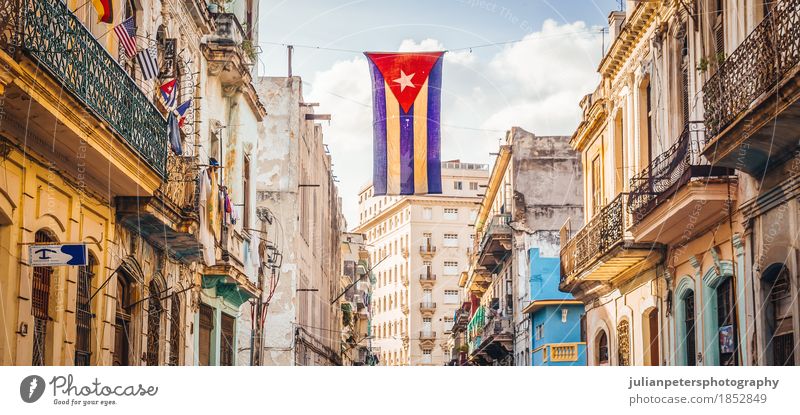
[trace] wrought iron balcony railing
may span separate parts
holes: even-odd
[[[479,248],[480,252],[484,251],[489,240],[494,236],[498,234],[509,234],[510,236],[511,230],[509,224],[511,220],[511,215],[506,213],[507,214],[502,214],[494,215],[484,229],[483,236]]]
[[[420,274],[420,282],[423,283],[431,283],[436,281],[436,275],[431,273],[424,273]]]
[[[432,340],[436,338],[436,332],[432,330],[422,330],[424,331],[420,331],[420,340]]]
[[[740,116],[761,95],[771,88],[791,69],[800,62],[800,0],[783,0],[775,2],[772,10],[720,66],[717,71],[703,86],[706,128],[710,137],[715,137]]]
[[[618,244],[622,243],[628,219],[625,207],[627,198],[627,194],[621,193],[607,205],[601,209],[599,213],[561,248],[560,257],[562,269],[561,276],[561,284],[598,258],[607,253]]]
[[[632,216],[633,225],[639,222],[647,215],[666,197],[674,193],[676,187],[687,179],[686,174],[691,175],[693,166],[709,166],[708,161],[700,155],[706,143],[702,123],[692,122],[686,126],[677,142],[664,152],[655,158],[642,172],[630,179],[630,190],[627,207]]]
[[[156,172],[163,178],[166,174],[167,138],[167,124],[165,119],[128,74],[84,26],[63,1],[43,0],[5,0],[0,8],[0,47],[9,52],[22,51],[42,67],[66,90],[85,105],[89,110],[102,120]]]

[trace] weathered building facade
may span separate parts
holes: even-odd
[[[247,364],[250,360],[236,355],[239,342],[249,342],[249,322],[241,320],[246,301],[260,294],[255,275],[260,262],[251,252],[257,241],[247,230],[253,220],[255,188],[246,184],[253,173],[246,160],[255,152],[254,130],[265,114],[249,80],[253,55],[246,50],[248,38],[237,23],[258,14],[256,4],[233,1],[239,15],[220,10],[211,14],[204,2],[125,2],[111,25],[99,24],[93,7],[77,7],[79,2],[50,2],[42,0],[5,1],[0,8],[0,73],[3,117],[0,126],[4,151],[2,234],[4,278],[0,279],[0,295],[4,297],[0,357],[2,364],[66,365],[142,365]],[[46,243],[79,243],[88,245],[89,259],[86,266],[30,267],[27,245]],[[108,30],[131,17],[138,49],[155,48],[159,65],[157,76],[149,81]],[[193,101],[173,144],[168,143],[168,111],[157,87],[172,78],[176,81],[176,102]],[[82,54],[65,53],[74,44],[84,45]]]
[[[590,365],[717,365],[796,364],[798,306],[789,304],[797,291],[796,253],[790,242],[797,210],[786,190],[796,175],[793,170],[797,128],[790,115],[797,96],[791,88],[775,94],[780,85],[793,85],[798,63],[783,52],[797,48],[797,35],[787,27],[797,19],[797,1],[699,1],[691,2],[628,2],[627,12],[613,12],[609,19],[613,43],[600,65],[601,85],[581,102],[584,117],[572,139],[572,146],[583,154],[586,224],[561,248],[562,287],[586,303],[586,322]]]
[[[341,327],[342,343],[342,365],[349,366],[375,365],[379,363],[372,347],[371,301],[372,295],[372,284],[376,282],[371,270],[370,257],[362,234],[345,232],[342,236],[342,275],[338,300],[342,313]]]
[[[341,266],[341,236],[345,226],[340,200],[332,171],[331,157],[323,141],[322,126],[314,120],[330,118],[314,112],[315,104],[303,101],[302,80],[298,77],[265,77],[258,80],[258,90],[270,115],[262,125],[258,135],[261,150],[258,157],[258,206],[269,210],[274,218],[276,227],[272,241],[283,253],[280,282],[272,298],[265,327],[264,365],[333,365],[341,363],[341,309],[334,300],[340,293]]]
[[[466,303],[477,305],[470,309],[470,320],[466,327],[467,351],[473,364],[530,365],[533,341],[530,314],[524,310],[532,301],[545,299],[532,291],[532,270],[540,266],[531,262],[531,250],[536,249],[540,258],[557,258],[560,241],[559,230],[570,217],[579,217],[582,213],[581,165],[579,155],[569,147],[569,137],[536,136],[516,126],[507,132],[505,143],[500,147],[475,223],[474,246],[469,271],[463,274],[460,282]]]

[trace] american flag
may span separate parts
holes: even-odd
[[[131,58],[137,54],[137,48],[135,38],[135,22],[133,17],[130,17],[115,27],[114,31],[120,43],[124,47],[125,51],[129,58]]]
[[[148,80],[157,76],[158,72],[157,55],[157,51],[156,47],[150,47],[139,52],[136,56],[137,61],[142,71],[143,79]]]

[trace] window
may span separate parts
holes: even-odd
[[[148,313],[147,324],[148,324],[146,362],[148,366],[157,366],[159,363],[160,332],[163,309],[160,298],[161,290],[158,284],[154,280],[149,283]]]
[[[91,352],[92,315],[90,301],[92,294],[92,283],[97,263],[96,257],[90,253],[88,258],[87,265],[79,268],[76,307],[76,316],[75,366],[87,366],[90,364]]]
[[[444,275],[458,275],[459,272],[458,267],[458,262],[456,261],[445,261],[444,264]]]
[[[717,316],[719,343],[719,364],[723,366],[735,366],[739,364],[738,357],[738,341],[736,319],[736,303],[735,294],[732,284],[732,278],[727,278],[716,287],[717,302]]]
[[[460,181],[454,181],[454,190],[462,190],[463,186],[463,183]]]
[[[424,349],[422,352],[422,358],[421,362],[425,364],[429,364],[432,363],[432,350],[430,349]]]
[[[477,191],[478,189],[478,182],[470,182],[469,185],[469,189],[473,191]]]
[[[427,304],[431,304],[432,302],[432,293],[431,289],[424,289],[423,292],[423,302]]]
[[[170,326],[169,349],[169,354],[168,365],[178,365],[180,357],[181,320],[181,301],[177,294],[173,294],[171,297],[170,310]]]
[[[208,305],[200,303],[199,322],[199,343],[198,360],[200,366],[210,366],[212,362],[211,356],[214,325],[214,309]]]
[[[562,308],[561,313],[561,319],[562,323],[566,323],[567,321],[568,313],[568,309],[566,308]]]
[[[33,343],[32,366],[41,366],[45,365],[46,355],[46,343],[50,304],[49,299],[51,284],[51,280],[54,270],[52,267],[33,267],[32,292],[32,305],[31,310],[33,317],[34,330],[33,335]],[[44,230],[36,231],[34,238],[36,243],[52,243],[57,240],[48,232]]]
[[[782,264],[775,264],[766,269],[762,278],[766,294],[764,313],[766,321],[765,328],[767,343],[768,364],[774,366],[794,366],[794,351],[795,345],[793,327],[793,299],[791,295],[791,281],[788,269]]]
[[[454,323],[454,318],[452,317],[444,317],[443,322],[443,331],[447,333],[452,331],[452,327]]]
[[[424,220],[431,220],[432,218],[432,208],[428,207],[424,207],[426,208],[423,208],[423,215],[422,215]]]
[[[233,366],[234,362],[234,324],[235,318],[222,312],[221,317],[221,340],[220,363],[221,366]]]
[[[605,331],[601,331],[597,336],[597,353],[596,358],[599,365],[608,365],[609,361],[609,357],[608,338]]]
[[[684,335],[683,343],[685,346],[685,364],[688,366],[696,366],[696,346],[695,323],[695,307],[694,292],[690,289],[685,295],[683,299],[683,309],[684,317],[683,322],[685,337]]]
[[[447,220],[457,220],[458,218],[458,209],[456,208],[445,208],[444,211],[444,219]]]
[[[446,247],[458,247],[458,235],[456,234],[444,234],[444,238],[443,245]]]
[[[115,321],[115,333],[114,358],[113,364],[116,366],[128,366],[130,363],[129,356],[131,340],[133,336],[130,332],[131,324],[131,308],[133,301],[133,291],[131,282],[133,279],[124,271],[118,271],[117,284],[117,291]]]
[[[458,304],[459,302],[459,297],[458,290],[445,290],[444,293],[444,303],[447,304]]]
[[[477,209],[471,209],[469,218],[470,222],[475,222],[475,221],[477,218],[478,213]]]
[[[543,324],[539,324],[535,326],[535,334],[536,340],[540,340],[543,339],[544,333],[544,326]]]
[[[598,214],[602,206],[602,176],[600,154],[594,157],[591,163],[592,175],[592,205],[593,209],[592,211],[593,215]]]

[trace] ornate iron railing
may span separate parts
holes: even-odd
[[[562,248],[560,252],[561,274],[561,283],[572,277],[595,260],[608,252],[623,240],[626,225],[629,220],[627,215],[626,206],[627,194],[621,193],[607,205],[601,209],[599,213],[571,239]]]
[[[84,104],[99,118],[106,122],[145,162],[163,178],[166,176],[167,136],[167,122],[127,73],[83,25],[62,0],[5,0],[0,8],[0,47],[7,51],[18,47],[54,77],[59,84]],[[9,10],[9,4],[16,9]]]
[[[710,137],[715,137],[749,107],[754,100],[774,86],[785,73],[800,62],[800,0],[780,0],[774,5],[772,10],[723,63],[703,87],[706,129]]]
[[[701,153],[705,145],[705,136],[702,124],[697,122],[691,122],[685,127],[678,140],[668,149],[653,160],[642,172],[630,179],[630,191],[627,204],[628,212],[632,214],[632,224],[638,223],[657,206],[659,197],[664,196],[674,190],[674,186],[683,179],[692,166],[710,165],[702,156]]]
[[[187,216],[197,216],[199,211],[199,188],[198,183],[200,171],[199,165],[197,157],[191,156],[182,156],[170,155],[167,160],[167,177],[159,189],[161,193]]]
[[[490,238],[495,234],[502,233],[506,233],[510,234],[511,230],[509,224],[511,220],[511,214],[497,214],[499,215],[494,215],[484,229],[483,235],[479,247],[479,252],[483,252]]]

